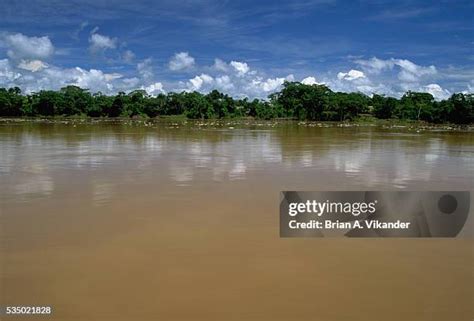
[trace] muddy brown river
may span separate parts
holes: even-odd
[[[1,320],[88,320],[92,321],[205,320],[302,320],[341,321],[418,320],[469,321],[474,319],[474,246],[472,217],[457,238],[393,239],[305,238],[287,239],[279,237],[279,192],[285,190],[474,190],[474,133],[467,131],[426,130],[406,127],[360,126],[342,127],[335,125],[240,121],[149,121],[10,121],[0,121],[0,306],[32,305],[51,306],[54,314],[47,316],[1,316]]]

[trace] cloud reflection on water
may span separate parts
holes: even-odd
[[[60,184],[56,184],[55,180],[77,173],[80,183],[90,187],[93,202],[98,203],[114,197],[115,190],[114,185],[124,181],[138,184],[155,180],[157,184],[173,184],[177,186],[192,186],[198,182],[219,183],[248,180],[259,174],[279,175],[284,172],[289,174],[303,172],[308,177],[323,175],[345,177],[362,187],[383,186],[401,188],[409,186],[410,182],[428,182],[439,176],[440,172],[451,174],[473,170],[473,165],[468,153],[474,150],[473,146],[461,141],[461,149],[467,153],[450,153],[451,143],[442,136],[430,137],[428,133],[424,136],[382,135],[373,129],[360,133],[342,132],[334,127],[316,130],[299,130],[295,132],[287,132],[276,129],[264,130],[206,131],[186,132],[162,129],[158,132],[128,132],[120,135],[111,131],[89,133],[81,136],[35,135],[30,132],[20,132],[13,136],[1,135],[0,175],[6,183],[2,186],[9,200],[25,201],[32,198],[50,196]],[[325,188],[324,181],[314,188]]]

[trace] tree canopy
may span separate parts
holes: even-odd
[[[64,116],[83,115],[91,117],[154,117],[162,115],[185,115],[189,118],[198,119],[241,117],[253,117],[262,119],[283,118],[322,121],[342,121],[354,119],[363,114],[370,114],[377,118],[384,119],[394,118],[408,120],[418,120],[436,123],[470,124],[474,122],[474,94],[456,93],[446,100],[436,101],[431,94],[409,91],[399,99],[376,94],[370,97],[361,93],[334,92],[325,85],[308,85],[297,82],[285,82],[281,90],[270,95],[268,100],[252,99],[237,99],[215,90],[205,94],[194,92],[169,93],[151,97],[143,90],[136,90],[129,93],[120,92],[115,95],[105,95],[100,92],[91,94],[89,90],[73,86],[67,86],[57,91],[46,90],[24,95],[18,87],[10,88],[0,88],[0,116],[14,117],[25,116]]]

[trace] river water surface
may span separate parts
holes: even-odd
[[[65,121],[1,121],[0,129],[0,305],[48,305],[54,308],[52,317],[37,317],[43,320],[335,320],[471,320],[474,316],[474,248],[471,219],[457,239],[279,239],[279,191],[287,190],[474,190],[474,136],[472,132],[427,131],[407,128],[362,127],[340,127],[336,125],[261,122],[103,121]],[[34,320],[32,316],[18,317],[14,320]]]

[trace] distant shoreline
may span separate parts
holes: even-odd
[[[198,92],[171,92],[150,97],[145,90],[136,90],[129,93],[120,92],[115,95],[105,95],[101,93],[92,93],[87,89],[71,85],[64,87],[57,91],[45,90],[29,94],[22,94],[21,89],[17,87],[6,89],[0,87],[0,116],[11,117],[49,117],[62,116],[95,117],[153,118],[165,115],[179,118],[202,119],[252,118],[269,120],[288,119],[298,119],[304,121],[327,121],[336,122],[355,121],[374,122],[374,119],[385,120],[395,119],[411,122],[423,122],[435,124],[449,123],[462,125],[474,123],[474,94],[455,93],[445,100],[436,101],[430,93],[407,91],[400,99],[375,94],[369,96],[359,92],[350,93],[333,91],[325,85],[308,85],[297,82],[284,82],[280,91],[270,94],[267,100],[240,98],[236,99],[215,89],[206,94]]]
[[[339,121],[306,121],[288,118],[276,118],[271,120],[267,120],[249,117],[245,117],[210,119],[190,119],[183,115],[174,115],[170,116],[158,116],[153,118],[141,117],[97,117],[81,116],[21,117],[0,117],[0,125],[7,123],[18,123],[25,122],[51,124],[62,124],[67,125],[111,123],[118,123],[131,125],[144,126],[156,123],[172,123],[178,125],[194,125],[204,127],[211,127],[250,126],[254,125],[268,127],[282,126],[291,124],[306,127],[324,128],[335,127],[345,128],[356,127],[381,127],[386,129],[416,131],[474,131],[474,124],[453,124],[447,123],[441,124],[437,124],[420,121],[416,121],[393,119],[379,119],[372,117],[360,117],[353,120]]]

